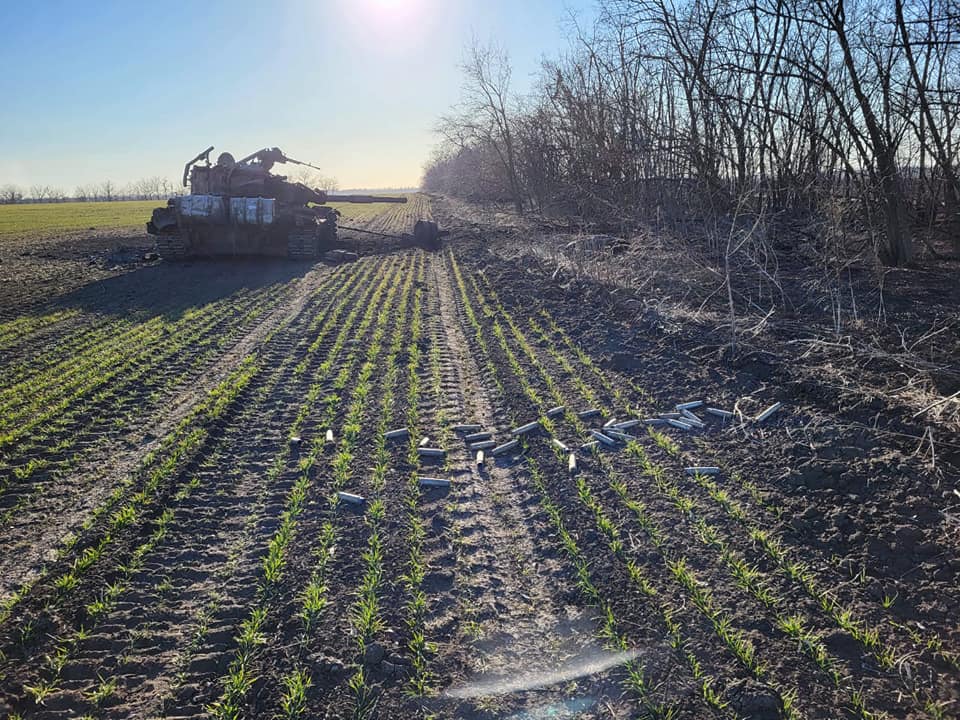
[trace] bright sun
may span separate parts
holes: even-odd
[[[370,45],[370,50],[391,51],[403,51],[407,49],[418,47],[426,27],[430,25],[430,5],[433,0],[340,0],[339,4],[342,13],[353,31],[354,37],[366,40]]]
[[[354,7],[356,11],[363,14],[378,13],[389,13],[392,17],[400,16],[409,17],[418,14],[423,8],[425,4],[424,0],[355,0],[349,4]]]

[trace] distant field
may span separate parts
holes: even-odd
[[[149,200],[145,201],[82,202],[35,204],[0,205],[0,237],[28,233],[45,233],[93,228],[99,229],[112,228],[142,228],[150,217],[152,209],[163,205],[165,201]],[[388,208],[386,204],[377,203],[373,204],[331,204],[341,210],[344,216],[357,218],[373,216]]]
[[[351,220],[370,219],[388,210],[393,206],[387,203],[356,204],[348,203],[330,203],[330,206],[339,210],[344,218],[349,222]]]
[[[0,206],[0,236],[39,232],[43,233],[91,228],[132,228],[143,225],[149,218],[152,208],[162,205],[162,201],[151,200],[145,201],[81,202],[6,205]]]

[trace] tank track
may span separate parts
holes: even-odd
[[[319,255],[318,248],[318,241],[316,228],[309,227],[307,228],[298,228],[290,232],[288,236],[288,241],[287,254],[290,259],[307,260],[313,260],[317,259]]]
[[[319,260],[325,252],[333,248],[336,242],[337,236],[336,218],[335,211],[331,210],[330,214],[318,223],[297,227],[290,231],[288,235],[288,257],[292,259],[309,260]]]
[[[166,234],[156,235],[157,251],[160,257],[165,260],[182,260],[190,256],[190,245],[189,240],[184,233]]]

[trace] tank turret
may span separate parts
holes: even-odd
[[[202,256],[236,256],[261,255],[316,260],[326,252],[337,249],[337,210],[325,204],[329,202],[366,203],[380,202],[405,203],[407,198],[365,195],[334,195],[270,172],[276,164],[295,164],[315,168],[310,164],[287,157],[279,148],[264,148],[238,161],[228,152],[221,153],[213,164],[210,160],[213,145],[185,164],[182,180],[184,187],[189,187],[189,194],[170,199],[165,207],[155,209],[147,226],[147,232],[156,236],[160,255],[168,260]]]

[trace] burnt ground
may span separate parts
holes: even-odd
[[[960,706],[958,412],[952,400],[928,407],[955,392],[958,291],[947,267],[886,273],[882,297],[872,268],[848,274],[857,309],[834,331],[835,304],[809,302],[812,281],[783,258],[779,283],[790,298],[768,316],[761,291],[741,317],[738,347],[729,348],[729,320],[703,257],[693,263],[655,238],[589,245],[567,227],[420,197],[366,221],[369,229],[400,233],[430,213],[450,234],[437,254],[357,237],[362,261],[342,267],[276,262],[170,264],[149,260],[150,240],[98,233],[4,242],[0,325],[0,717],[64,717],[662,717],[954,717]],[[736,413],[729,421],[701,413],[703,429],[633,425],[628,445],[579,450],[607,420],[653,417],[691,399]],[[542,425],[511,451],[477,464],[455,424],[477,424],[503,444],[512,428],[539,418]],[[441,461],[417,457],[422,438],[447,452]],[[452,480],[448,489],[419,488],[419,475]],[[406,426],[411,437],[386,443],[383,430]],[[366,497],[362,506],[336,501],[337,490]],[[762,424],[753,418],[776,401],[783,407]],[[568,455],[552,438],[576,451],[577,473],[568,472]],[[688,466],[717,466],[718,475],[686,474]],[[750,298],[750,279],[735,279],[736,293]]]

